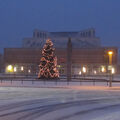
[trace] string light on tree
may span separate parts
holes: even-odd
[[[41,78],[48,78],[46,79],[50,78],[54,78],[52,79],[57,78],[59,77],[59,73],[57,69],[57,58],[54,54],[55,49],[53,48],[53,44],[51,40],[49,39],[47,40],[46,41],[46,42],[43,48],[42,52],[42,56],[40,62],[39,68],[40,68],[38,76],[39,80]]]

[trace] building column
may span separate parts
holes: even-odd
[[[72,59],[72,47],[71,38],[68,39],[67,48],[67,81],[70,81],[71,79],[71,74],[72,70],[71,72]]]

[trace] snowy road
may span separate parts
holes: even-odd
[[[95,89],[74,89],[76,88],[70,89],[65,89],[39,88],[25,88],[5,87],[1,87],[0,90],[0,120],[119,120],[120,116],[120,91],[118,90],[100,90],[96,91]]]

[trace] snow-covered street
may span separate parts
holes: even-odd
[[[1,87],[0,90],[0,120],[119,120],[120,102],[120,89],[118,88],[97,87],[91,87],[85,86],[81,87],[77,86],[79,87],[63,88],[39,88],[11,87]]]

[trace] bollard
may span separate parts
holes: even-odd
[[[11,80],[11,85],[12,83],[12,78]]]
[[[109,87],[112,87],[112,80],[113,78],[111,73],[109,83]]]
[[[34,81],[32,79],[32,84],[34,84]]]
[[[21,82],[23,85],[23,80]]]
[[[82,85],[82,81],[80,79],[80,85]]]
[[[95,86],[95,79],[93,82],[93,86]]]
[[[108,85],[108,80],[107,82],[107,87]]]
[[[67,82],[67,85],[69,85],[69,79]]]

